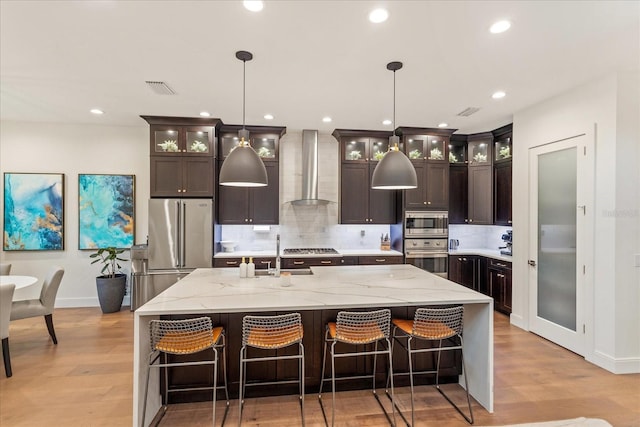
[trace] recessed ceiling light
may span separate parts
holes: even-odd
[[[501,33],[506,31],[510,28],[511,24],[509,21],[505,20],[500,20],[502,21],[495,22],[490,28],[490,32],[494,34],[496,34]]]
[[[387,20],[389,15],[387,10],[382,8],[372,10],[369,15],[369,20],[373,23],[379,23],[383,22]]]
[[[273,120],[274,118],[274,116],[270,114],[265,114],[264,117],[264,119],[269,120]]]
[[[263,1],[257,0],[244,0],[243,3],[244,7],[248,10],[254,12],[258,12],[262,10],[264,6],[264,5]]]
[[[212,115],[209,112],[203,111],[199,113],[201,115],[199,116],[205,117],[209,117]]]
[[[386,120],[383,120],[382,124],[386,126],[388,126],[392,124],[392,121],[388,119],[384,119]]]
[[[444,123],[439,123],[438,126],[440,128],[445,128],[449,125],[448,124],[443,122]]]
[[[90,110],[91,113],[96,115],[100,115],[104,114],[104,111],[103,111],[99,109],[95,108]]]
[[[498,91],[492,94],[492,96],[493,99],[500,99],[505,97],[506,95],[507,94],[503,91]]]
[[[332,122],[332,118],[327,116],[323,118],[322,121],[326,123],[328,123]]]

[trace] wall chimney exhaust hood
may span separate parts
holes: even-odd
[[[291,201],[291,204],[297,206],[313,206],[326,205],[332,202],[318,198],[318,130],[303,130],[302,133],[302,191],[301,198],[296,200]]]

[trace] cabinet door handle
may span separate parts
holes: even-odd
[[[462,257],[461,259],[459,256],[458,261],[462,261]]]
[[[270,261],[263,261],[265,260],[259,262],[262,264],[269,264],[272,262]]]
[[[428,201],[427,204],[430,205],[431,203],[431,201]]]
[[[303,265],[306,263],[303,261],[294,261],[293,264],[296,265]]]
[[[503,278],[506,277],[502,274],[497,274],[497,277]]]
[[[252,222],[254,220],[250,219],[249,218],[249,222]]]
[[[323,264],[332,264],[332,261],[328,260],[321,260],[320,263]]]
[[[499,263],[495,263],[496,266],[502,267],[506,267],[506,264]]]
[[[180,189],[178,189],[177,192],[180,193],[183,191]]]
[[[376,262],[386,262],[386,259],[375,259]]]
[[[422,203],[426,205],[428,203],[425,201]]]
[[[473,222],[473,219],[469,219],[469,222]]]
[[[226,261],[226,265],[236,265],[239,263],[236,261]]]

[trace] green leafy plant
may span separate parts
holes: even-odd
[[[118,249],[114,247],[99,248],[95,253],[91,254],[89,258],[96,258],[90,264],[101,263],[103,264],[101,272],[103,276],[114,278],[121,267],[118,261],[127,261],[127,259],[121,258],[119,255],[123,253],[125,249]]]

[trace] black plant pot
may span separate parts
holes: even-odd
[[[100,306],[103,313],[111,313],[120,311],[125,293],[126,287],[126,274],[116,274],[115,277],[103,276],[96,277],[97,290]]]

